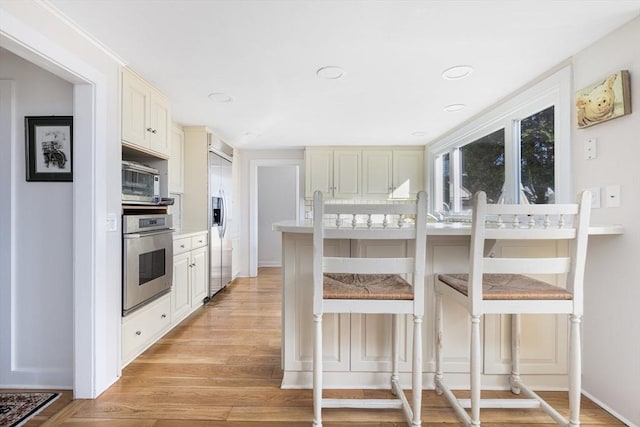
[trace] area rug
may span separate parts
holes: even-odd
[[[30,418],[35,415],[59,397],[60,393],[46,392],[17,392],[13,393],[0,393],[0,427],[17,427],[23,425]]]

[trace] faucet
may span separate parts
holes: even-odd
[[[441,217],[434,216],[436,215],[429,213],[426,214],[428,218],[430,218],[437,222],[441,222],[443,221],[443,217],[439,212],[435,212]]]

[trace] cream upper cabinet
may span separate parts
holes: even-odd
[[[307,199],[313,199],[313,193],[318,190],[329,196],[333,197],[333,150],[315,149],[305,151],[305,193]]]
[[[170,157],[168,163],[169,189],[169,193],[184,193],[184,133],[182,129],[176,125],[172,125],[170,133]]]
[[[351,150],[334,150],[333,157],[333,198],[352,199],[360,198],[362,193],[361,188],[361,151]]]
[[[387,199],[393,190],[393,178],[392,174],[393,166],[393,152],[389,150],[365,150],[362,155],[363,161],[363,166],[362,170],[363,176],[363,197],[369,199]]]
[[[322,191],[326,198],[343,199],[414,199],[419,191],[425,189],[424,156],[424,149],[404,147],[364,148],[348,147],[350,148],[309,148],[305,150],[306,177],[305,186],[305,198],[312,199],[314,190]]]
[[[152,92],[150,99],[150,116],[149,121],[150,137],[150,146],[151,150],[168,155],[170,154],[170,140],[169,136],[170,120],[169,102],[165,97]]]
[[[424,189],[425,184],[424,171],[424,148],[417,150],[393,150],[393,189],[392,198],[416,198],[417,193]]]
[[[361,197],[361,150],[325,149],[306,149],[305,154],[306,175],[305,190],[306,198],[311,199],[316,190],[322,191],[326,198],[357,199]]]
[[[122,112],[121,135],[123,144],[167,158],[170,150],[169,143],[170,110],[168,98],[131,71],[124,68],[122,76]]]

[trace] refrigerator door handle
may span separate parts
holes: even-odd
[[[221,238],[225,236],[226,232],[227,224],[227,217],[226,219],[227,211],[227,204],[225,195],[223,189],[220,189],[220,195],[222,202],[221,223],[221,227],[219,228],[220,236]]]

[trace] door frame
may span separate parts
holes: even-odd
[[[51,40],[32,27],[0,9],[0,46],[63,79],[73,84],[74,140],[87,142],[74,145],[73,222],[73,386],[74,398],[95,398],[110,385],[111,378],[105,378],[105,372],[98,372],[98,366],[103,366],[108,355],[104,354],[106,321],[104,310],[98,310],[97,304],[98,296],[111,293],[105,283],[107,243],[104,234],[107,188],[103,178],[106,169],[107,99],[108,80],[105,75],[88,64],[84,59]],[[15,146],[15,132],[11,129],[11,143]],[[15,220],[16,212],[11,212],[9,226]],[[13,275],[11,272],[9,287],[14,289]],[[9,235],[12,241],[17,237]]]
[[[304,160],[300,159],[259,159],[250,161],[250,189],[249,220],[250,224],[249,231],[249,277],[257,277],[258,251],[258,172],[260,167],[288,167],[292,166],[296,168],[296,204],[298,208],[296,211],[296,221],[300,220],[304,207],[303,203],[304,199],[301,194],[303,187],[301,181],[304,168]]]

